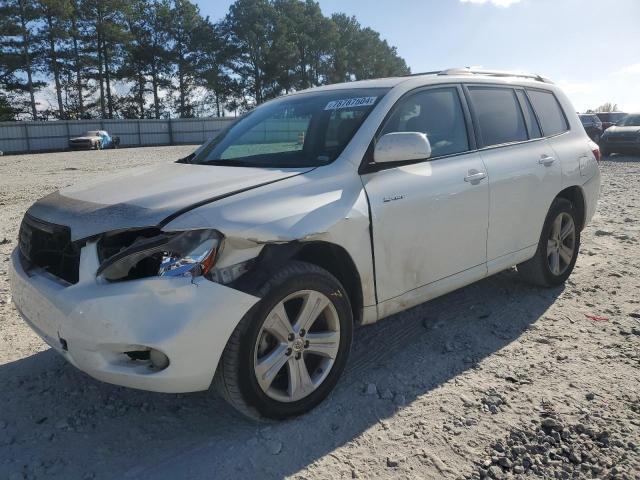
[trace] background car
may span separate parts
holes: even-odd
[[[596,112],[596,116],[600,119],[602,123],[602,127],[603,131],[610,127],[614,125],[625,117],[628,113],[620,112]]]
[[[623,153],[640,154],[640,113],[627,114],[623,119],[605,131],[601,138],[601,152],[603,156],[607,156],[613,153]]]
[[[603,132],[603,125],[600,119],[594,114],[580,114],[579,117],[585,130],[588,135],[594,142],[599,143],[601,136]]]
[[[119,137],[115,136],[110,136],[109,133],[103,130],[99,130],[97,131],[88,131],[82,136],[71,138],[69,141],[69,147],[72,149],[95,149],[99,150],[107,148],[116,148],[119,144]]]

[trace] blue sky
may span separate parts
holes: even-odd
[[[395,46],[414,72],[461,66],[481,66],[485,68],[529,71],[547,76],[564,88],[577,110],[582,111],[610,101],[626,111],[640,111],[640,0],[338,0],[319,0],[320,6],[326,15],[341,12],[356,16],[360,23],[376,30],[391,44]],[[227,13],[231,0],[197,1],[202,13],[217,21]]]

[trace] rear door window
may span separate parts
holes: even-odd
[[[553,136],[568,130],[568,124],[559,104],[553,93],[545,91],[535,90],[528,90],[527,93],[530,99],[534,109],[541,124],[542,131],[545,136]]]
[[[425,133],[430,141],[433,157],[455,154],[469,150],[469,146],[465,120],[457,88],[453,87],[427,89],[416,93],[399,102],[382,130],[381,135],[396,132],[418,132]]]
[[[510,88],[488,87],[480,87],[470,86],[469,90],[471,101],[484,147],[495,145],[524,141],[528,139],[527,131],[524,118],[514,90]]]
[[[532,139],[540,138],[542,135],[536,118],[530,103],[523,90],[517,90],[516,93],[520,102],[520,104],[523,110],[525,121],[529,135],[529,138]]]

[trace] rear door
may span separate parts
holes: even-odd
[[[432,157],[425,161],[409,164],[374,165],[374,170],[362,175],[371,210],[378,299],[382,302],[417,288],[475,267],[485,275],[487,222],[488,216],[488,189],[486,171],[469,132],[470,119],[462,101],[464,97],[461,87],[448,85],[426,88],[406,95],[395,106],[378,136],[394,132],[420,132],[426,134],[432,145]]]
[[[523,256],[530,256],[530,250],[537,245],[542,227],[551,201],[559,190],[561,182],[561,167],[552,147],[542,133],[529,101],[523,89],[502,85],[468,85],[466,89],[481,148],[480,153],[488,172],[490,193],[489,210],[489,227],[487,241],[487,257],[489,274],[522,260]]]

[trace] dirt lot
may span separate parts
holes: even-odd
[[[313,413],[281,424],[255,424],[242,419],[210,392],[173,396],[124,389],[97,382],[64,362],[22,322],[11,303],[7,276],[8,256],[13,249],[21,216],[34,200],[60,187],[134,165],[171,161],[191,151],[189,146],[0,157],[0,479],[45,478],[83,479],[102,478],[481,478],[505,478],[522,473],[549,478],[640,478],[640,158],[616,157],[602,163],[603,191],[597,215],[584,232],[581,256],[566,287],[545,291],[521,283],[513,269],[357,332],[350,364],[335,393]]]

